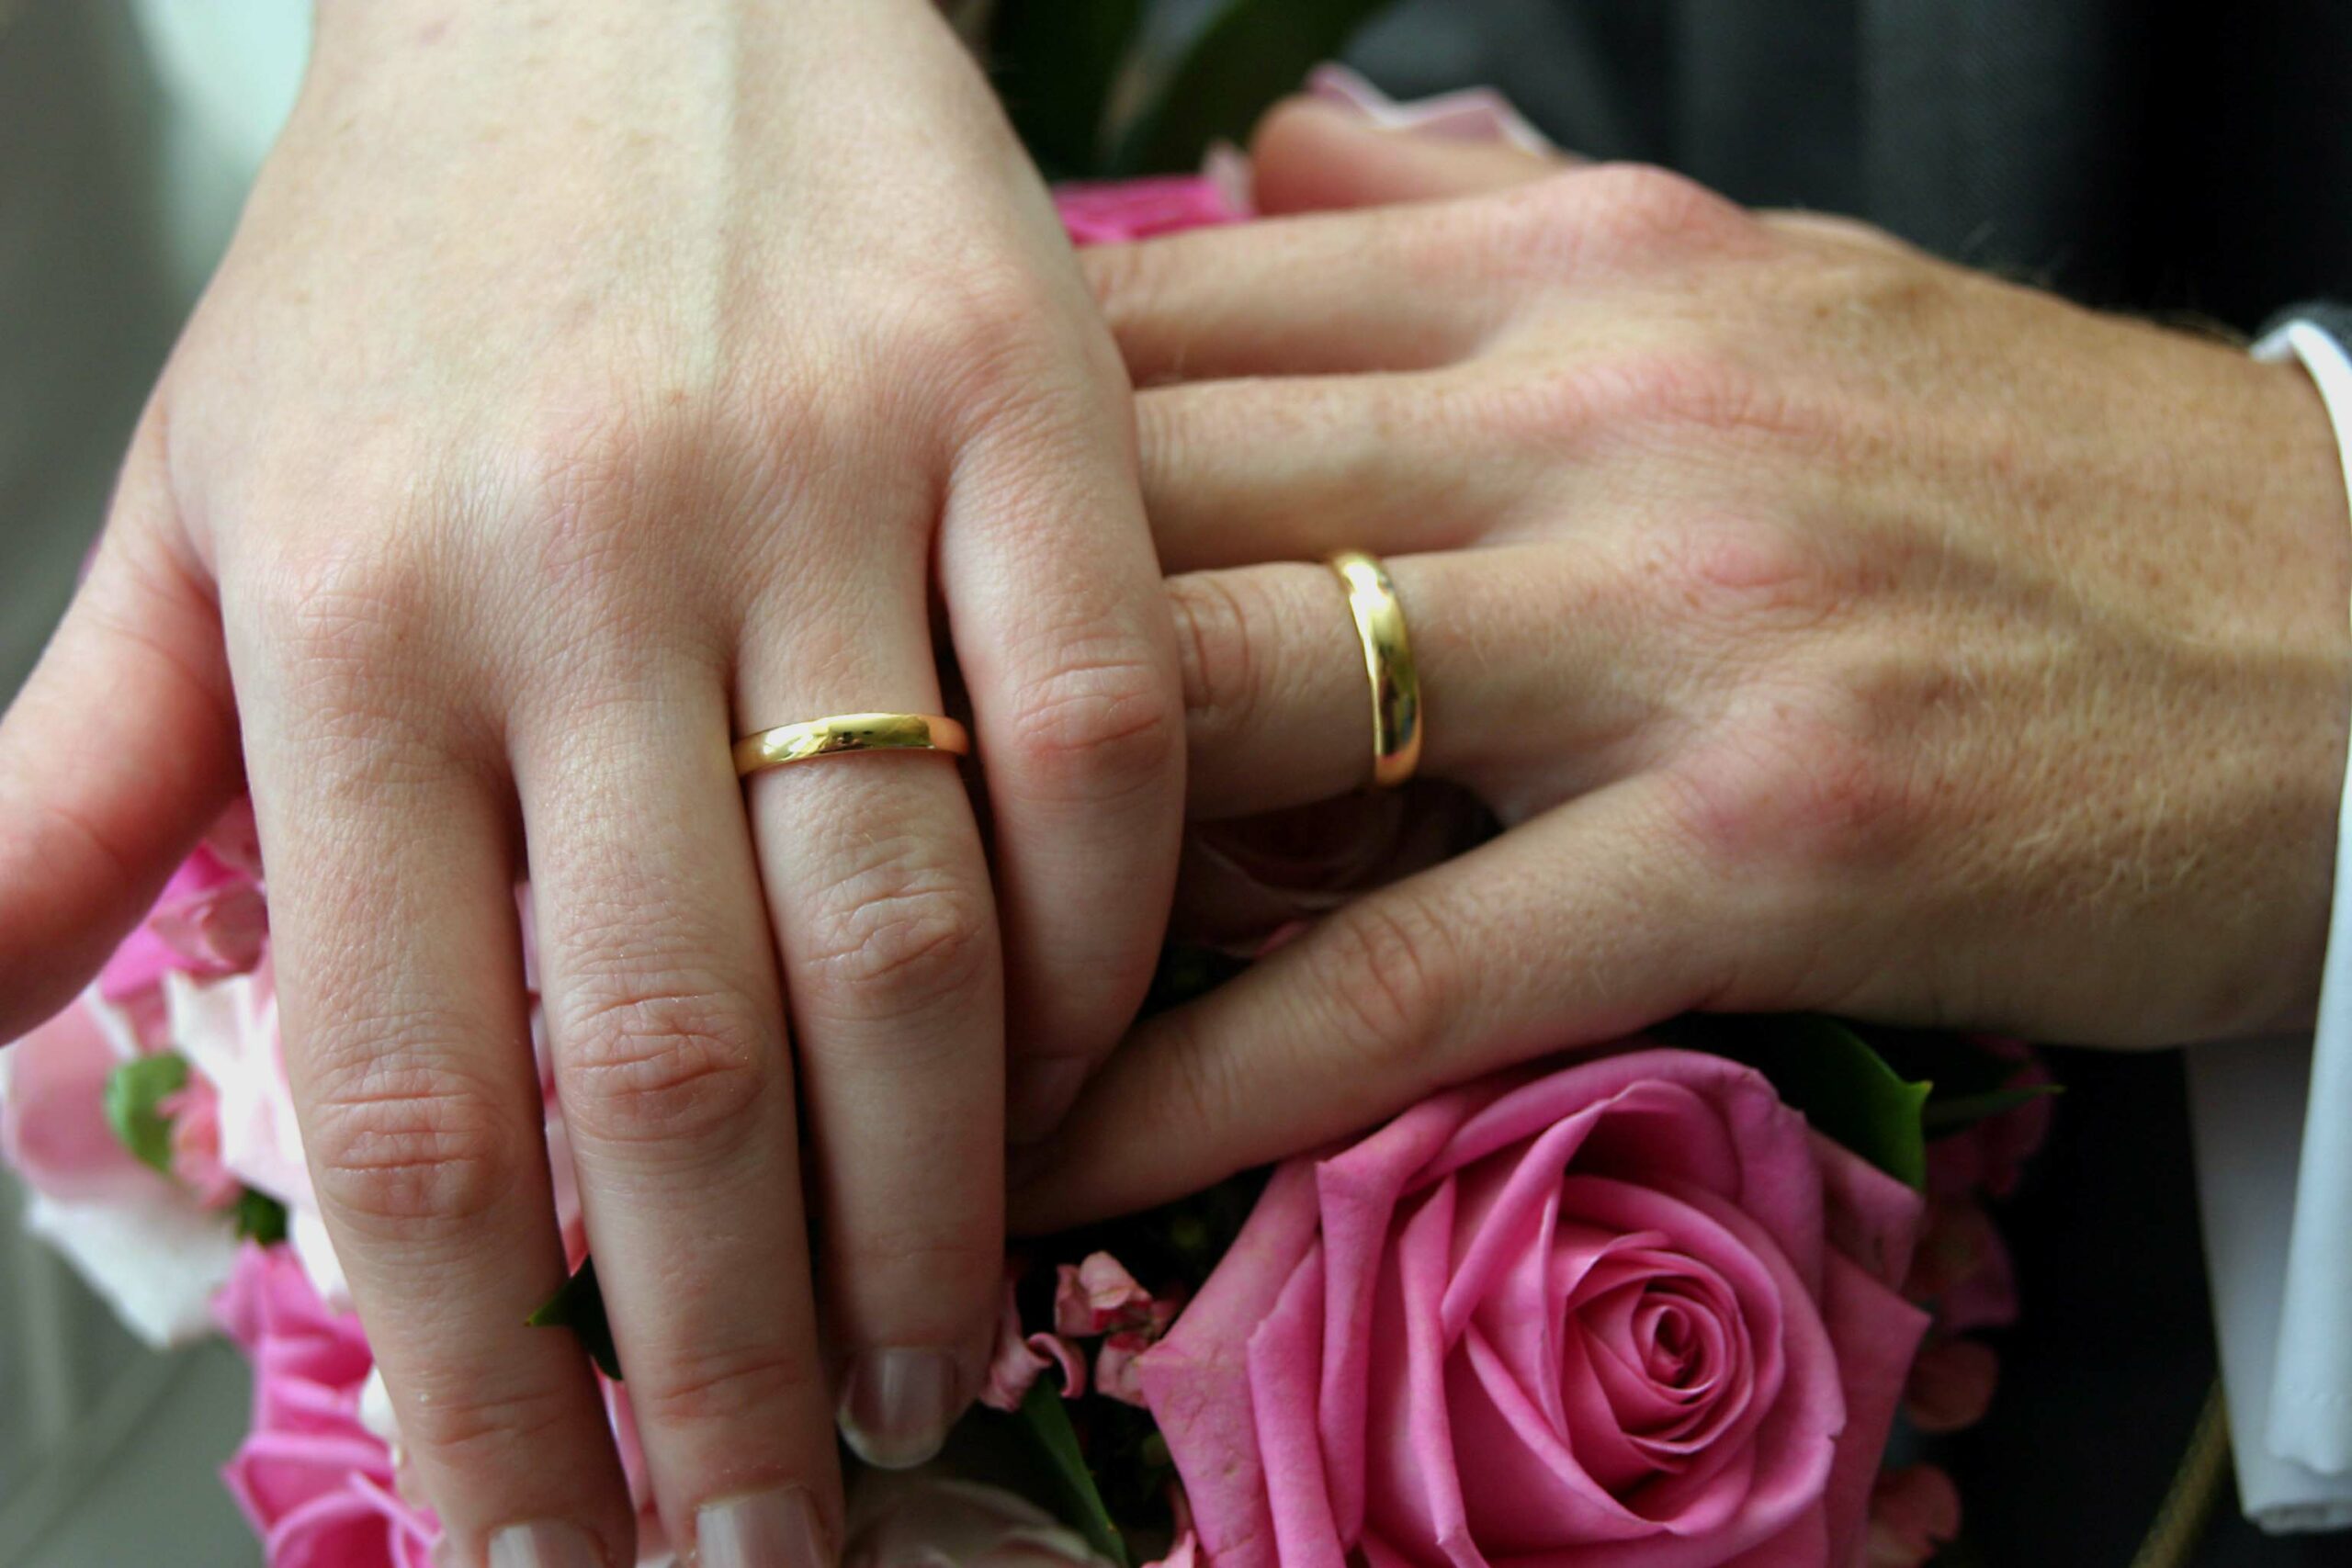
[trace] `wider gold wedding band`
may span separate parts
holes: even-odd
[[[933,750],[961,756],[970,751],[969,733],[961,723],[944,716],[894,713],[862,713],[829,716],[765,729],[742,738],[733,745],[732,755],[739,776],[819,757],[877,750]]]
[[[1421,750],[1420,692],[1402,605],[1387,572],[1376,558],[1360,551],[1344,551],[1331,557],[1329,563],[1340,579],[1362,645],[1371,688],[1373,720],[1374,786],[1387,789],[1403,784],[1415,773]]]

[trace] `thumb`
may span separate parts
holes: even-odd
[[[212,598],[180,546],[160,447],[150,421],[128,458],[106,535],[84,582],[37,668],[0,723],[0,1043],[12,1039],[66,1004],[147,908],[164,882],[239,785],[238,744],[225,655]]]
[[[1320,96],[1288,99],[1268,112],[1253,135],[1251,152],[1256,205],[1270,215],[1459,197],[1528,183],[1581,161],[1558,152],[1539,152],[1504,138],[1473,139],[1440,129],[1416,130],[1408,123],[1385,123],[1353,100]]]

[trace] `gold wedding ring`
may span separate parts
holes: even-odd
[[[889,750],[933,750],[963,757],[971,748],[967,727],[945,716],[897,713],[862,713],[830,716],[763,729],[737,740],[731,751],[739,776],[815,758],[858,752]]]
[[[1419,683],[1401,604],[1388,574],[1376,558],[1360,551],[1344,551],[1331,557],[1329,563],[1343,584],[1363,649],[1372,696],[1374,766],[1372,783],[1377,788],[1392,788],[1408,781],[1416,771],[1422,745]]]

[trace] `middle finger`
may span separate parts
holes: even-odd
[[[703,1562],[819,1562],[817,1541],[837,1538],[839,1484],[802,1215],[792,1077],[775,967],[728,749],[728,715],[719,671],[698,657],[657,655],[649,670],[587,659],[576,689],[604,694],[520,722],[520,766],[551,1050],[589,1235],[662,1514],[676,1539],[699,1540]],[[720,1541],[772,1540],[760,1556],[727,1556]]]
[[[1635,768],[1683,696],[1657,617],[1642,613],[1642,569],[1601,538],[1394,558],[1385,561],[1403,606],[1419,672],[1425,738],[1420,773],[1471,785],[1504,820],[1516,820]],[[1322,565],[1280,563],[1177,576],[1167,586],[1178,628],[1191,761],[1189,813],[1195,820],[1251,815],[1326,800],[1365,784],[1372,767],[1372,735],[1364,656],[1336,574]]]

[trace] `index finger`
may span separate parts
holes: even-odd
[[[1720,911],[1706,861],[1682,848],[1673,791],[1653,773],[1600,790],[1462,856],[1349,904],[1223,987],[1139,1027],[1074,1109],[1058,1137],[1019,1165],[1008,1204],[1016,1234],[1047,1233],[1201,1190],[1225,1177],[1363,1128],[1439,1088],[1553,1051],[1612,1039],[1705,1002],[1737,971],[1741,921]]]

